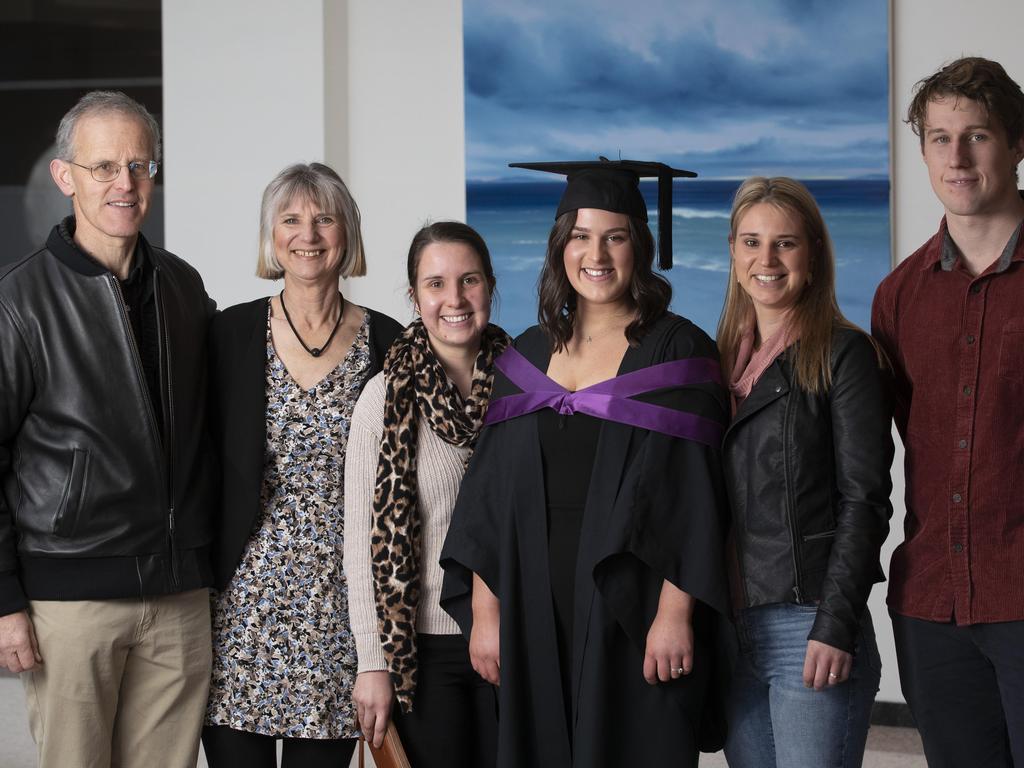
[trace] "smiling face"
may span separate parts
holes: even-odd
[[[581,208],[577,212],[576,221],[570,238],[563,251],[564,268],[570,284],[577,295],[577,301],[598,304],[622,304],[631,302],[629,290],[634,268],[634,255],[629,233],[629,219],[625,214],[596,209]]]
[[[314,283],[338,281],[346,243],[345,232],[337,216],[331,212],[323,211],[309,198],[303,196],[291,199],[276,216],[273,229],[274,253],[285,274],[285,279],[295,279]]]
[[[924,123],[922,151],[932,187],[949,215],[960,216],[983,215],[1000,211],[1017,202],[1018,197],[1014,172],[1024,156],[1024,138],[1014,148],[1008,144],[1005,131],[978,102],[964,98],[949,97],[928,102]]]
[[[481,336],[489,321],[492,287],[488,284],[479,255],[468,244],[460,242],[432,242],[420,251],[412,294],[416,307],[420,314],[434,350],[440,356],[446,351],[474,351],[479,349]]]
[[[76,221],[75,241],[87,252],[97,256],[114,250],[132,250],[147,212],[154,187],[153,179],[134,179],[124,166],[133,161],[145,163],[153,158],[152,138],[145,124],[137,118],[113,112],[82,116],[74,129],[72,163],[57,158],[51,164],[51,173],[60,190],[71,198]],[[122,166],[115,180],[99,183],[92,176],[89,168],[103,162],[111,162]]]
[[[787,210],[768,203],[756,203],[738,221],[736,234],[730,237],[730,248],[736,280],[751,299],[759,319],[789,310],[795,305],[808,282],[811,272],[811,248],[801,219]]]

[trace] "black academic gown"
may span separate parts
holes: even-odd
[[[544,481],[536,414],[529,414],[485,427],[466,474],[440,560],[445,573],[441,603],[468,637],[471,627],[472,572],[478,573],[500,600],[499,768],[696,765],[695,743],[717,750],[723,734],[716,679],[717,628],[728,606],[724,552],[724,498],[718,448],[610,421],[602,422],[579,543],[572,638],[572,739],[567,733],[549,576]],[[641,674],[647,632],[655,615],[664,578],[700,600],[694,622],[697,638],[693,674],[650,687]],[[713,342],[688,320],[667,313],[636,346],[626,350],[619,375],[669,360],[718,356]],[[663,390],[637,398],[726,423],[725,392],[716,383]],[[542,373],[547,369],[551,351],[545,333],[534,327],[515,340],[516,348]],[[497,399],[520,391],[498,370],[492,398]]]

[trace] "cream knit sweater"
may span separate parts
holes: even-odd
[[[367,383],[353,411],[347,448],[344,478],[345,502],[344,567],[348,584],[350,617],[358,658],[358,672],[384,670],[386,665],[379,635],[371,568],[370,539],[373,501],[385,405],[385,380],[382,371]],[[417,447],[417,495],[421,526],[420,576],[421,592],[417,615],[417,632],[427,634],[459,634],[458,625],[438,606],[443,574],[439,564],[439,556],[449,525],[464,471],[464,461],[469,450],[443,442],[425,423],[418,426]]]

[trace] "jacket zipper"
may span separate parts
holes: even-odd
[[[804,603],[801,585],[800,568],[798,544],[799,538],[796,528],[794,504],[792,489],[792,480],[789,459],[790,453],[789,446],[785,445],[783,450],[786,493],[787,514],[791,538],[791,548],[794,582],[793,592],[797,603]],[[783,433],[784,439],[788,444],[790,438],[791,404],[791,398],[787,394]]]
[[[743,558],[743,551],[741,543],[742,536],[740,536],[738,515],[732,517],[731,521],[732,533],[732,542],[738,575],[739,587],[742,593],[741,598],[741,607],[745,609],[748,605],[748,594],[747,583]],[[725,442],[730,434],[727,428],[726,436],[723,439],[723,457],[725,453]],[[744,516],[742,522],[745,529],[746,521],[746,510],[744,507]]]
[[[172,583],[175,590],[180,589],[179,559],[176,539],[174,481],[175,431],[173,388],[171,373],[170,346],[161,297],[160,279],[161,273],[159,266],[154,266],[153,280],[158,339],[160,340],[160,380],[164,388],[163,404],[164,408],[164,433],[168,510],[168,532]]]
[[[155,436],[157,444],[162,448],[161,452],[166,476],[170,481],[169,453],[160,440],[160,431],[157,425],[154,405],[149,393],[138,347],[129,320],[124,296],[117,278],[108,273],[107,278],[114,294],[115,300],[129,346],[137,378],[149,418],[151,433]],[[179,587],[173,542],[174,538],[174,513],[172,497],[169,493],[170,485],[168,481],[168,486],[164,488],[165,504],[169,508],[168,527],[168,534],[171,544],[172,580],[175,590]],[[156,294],[158,326],[160,322],[159,294]]]

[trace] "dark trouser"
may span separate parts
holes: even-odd
[[[417,681],[412,713],[395,715],[395,724],[412,766],[416,768],[489,768],[496,764],[497,734],[496,695],[494,689],[473,670],[469,658],[467,641],[460,635],[421,635],[417,637]]]
[[[276,737],[241,731],[224,726],[204,726],[202,733],[202,742],[209,768],[276,768]],[[279,738],[283,744],[281,768],[347,768],[355,749],[356,739],[326,739]]]
[[[931,622],[902,616],[891,611],[902,689],[919,728],[929,768],[1024,767],[1024,621],[972,625],[959,627],[952,623]]]

